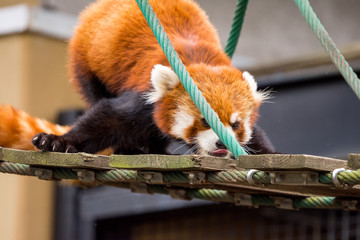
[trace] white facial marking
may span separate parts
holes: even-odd
[[[216,143],[219,139],[219,138],[216,134],[212,129],[209,129],[198,133],[197,140],[198,144],[200,147],[200,152],[198,152],[202,155],[209,155],[209,153],[214,151],[217,150]],[[237,139],[235,133],[230,126],[227,126],[226,128],[231,135],[236,139]],[[225,158],[229,158],[231,154],[230,151],[229,151]]]
[[[216,142],[220,139],[212,129],[209,129],[204,131],[199,132],[196,138],[199,146],[200,146],[200,154],[205,155],[209,155],[208,152],[211,152],[215,150],[216,148]]]
[[[266,98],[266,94],[265,96],[262,92],[258,92],[257,89],[257,84],[254,78],[251,74],[246,71],[243,72],[243,77],[248,83],[255,99],[261,102],[262,101]]]
[[[232,123],[232,124],[236,122],[237,121],[239,121],[240,117],[239,116],[239,112],[236,112],[232,114],[230,118],[230,123]]]
[[[153,103],[161,99],[180,82],[176,74],[171,68],[158,64],[156,65],[155,65],[151,73],[151,81],[153,86],[153,90],[151,91],[146,95],[147,99],[147,103]]]
[[[171,130],[171,133],[176,137],[186,140],[185,136],[185,132],[189,127],[193,125],[194,121],[194,117],[182,110],[178,110],[175,115],[175,121],[173,126]]]
[[[243,122],[244,130],[244,139],[241,143],[241,144],[245,144],[251,139],[252,131],[251,127],[250,126],[250,117],[246,117],[248,118],[245,118]]]

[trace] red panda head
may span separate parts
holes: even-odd
[[[264,93],[257,91],[257,85],[252,76],[247,72],[242,72],[232,67],[226,66],[211,66],[203,64],[193,64],[186,68],[207,101],[216,113],[224,125],[242,146],[251,140],[252,130],[257,118],[259,106],[266,96]],[[154,116],[154,120],[157,125],[163,132],[172,136],[178,139],[182,139],[189,144],[196,146],[197,153],[204,155],[211,155],[216,156],[229,157],[230,153],[221,142],[215,132],[211,129],[202,115],[190,98],[190,97],[171,68],[160,65],[156,65],[152,71],[151,81],[154,89],[148,94],[148,102],[155,104]]]

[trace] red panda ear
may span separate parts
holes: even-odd
[[[153,103],[159,100],[165,96],[170,90],[174,89],[176,85],[180,82],[176,74],[171,68],[158,64],[159,65],[155,65],[151,73],[151,82],[153,86],[153,90],[147,94],[149,104],[150,103]]]
[[[268,98],[268,94],[265,92],[257,91],[257,84],[254,78],[251,74],[246,71],[243,72],[243,77],[245,81],[249,84],[251,92],[252,92],[254,97],[257,101],[261,102],[267,99]]]

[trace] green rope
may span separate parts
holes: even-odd
[[[230,183],[243,182],[247,182],[246,175],[247,174],[243,171],[222,171],[220,172],[209,172],[207,176],[208,176],[208,178],[209,182],[216,183],[222,182],[223,183]]]
[[[137,3],[148,23],[161,47],[170,64],[179,78],[184,87],[189,94],[192,100],[207,121],[211,127],[221,140],[235,156],[236,158],[240,155],[245,155],[247,154],[231,134],[227,130],[221,122],[219,118],[207,102],[196,85],[186,69],[171,43],[164,29],[152,8],[148,1],[149,0],[136,0]]]
[[[235,51],[237,45],[244,20],[245,14],[247,8],[248,2],[248,0],[238,0],[237,5],[236,3],[236,8],[231,29],[227,43],[225,48],[225,52],[231,59]]]
[[[133,170],[126,170],[117,169],[113,170],[96,170],[96,179],[102,182],[106,182],[115,186],[130,188],[131,186],[128,182],[137,182],[142,180],[137,178],[137,171]],[[341,200],[334,197],[286,197],[286,199],[292,199],[294,208],[346,208],[346,206],[341,203]],[[226,190],[210,189],[207,188],[199,189],[184,188],[187,197],[220,202],[226,202],[235,203],[235,199],[233,194]],[[0,172],[7,173],[13,173],[22,175],[35,176],[34,172],[28,164],[23,164],[7,162],[0,162]],[[271,196],[263,195],[251,195],[251,200],[254,205],[263,206],[275,206],[275,201]],[[54,169],[54,177],[57,179],[77,179],[77,175],[75,171],[65,168]],[[339,181],[343,182],[360,183],[358,179],[359,171],[353,171],[349,172],[342,172],[338,174]],[[185,182],[186,175],[182,173],[172,172],[164,173],[164,178],[171,182]],[[166,186],[167,185],[151,185],[147,184],[148,192],[150,193],[170,194]],[[236,181],[245,181],[244,175],[247,171],[231,171],[226,181],[225,182],[234,180],[231,178],[235,176]],[[265,173],[258,172],[260,178],[263,182],[268,179]],[[331,177],[330,173],[322,175],[325,179]],[[359,201],[356,197],[354,201]],[[226,176],[225,171],[223,176]]]
[[[96,178],[98,181],[105,182],[132,182],[136,181],[137,177],[137,171],[133,170],[129,170],[115,169],[116,170],[102,171],[96,171]]]
[[[6,162],[0,162],[0,172],[5,173],[9,173],[22,175],[33,176],[35,175],[33,171],[31,169],[29,165],[25,164],[16,163]]]
[[[345,171],[338,173],[338,175],[337,177],[340,183],[349,185],[353,185],[360,184],[360,170],[353,171],[349,170],[351,171]],[[319,182],[322,183],[328,184],[332,184],[332,174],[330,173],[323,173],[319,174]]]
[[[143,182],[143,179],[138,179],[137,172],[136,170],[115,169],[113,170],[96,170],[96,180],[103,182]],[[223,183],[247,183],[247,178],[246,178],[248,171],[221,171],[217,172],[207,172],[206,175],[209,182],[214,184]],[[23,175],[34,176],[34,172],[28,164],[24,164],[8,162],[0,162],[0,172],[5,173],[9,173]],[[338,173],[338,179],[340,183],[352,186],[355,185],[360,184],[360,170],[351,170]],[[188,183],[189,181],[188,176],[181,172],[165,172],[163,173],[165,183]],[[78,179],[76,171],[66,168],[57,168],[53,170],[54,172],[54,177],[57,179]],[[268,174],[262,171],[258,171],[253,175],[253,179],[257,182],[266,184],[270,184],[270,180]],[[325,184],[332,184],[332,173],[319,173],[319,182]]]
[[[360,97],[360,86],[358,77],[340,52],[331,38],[321,23],[307,0],[294,0],[298,6],[302,14],[310,27],[319,40],[321,44],[325,50],[329,55],[334,63],[359,99]]]
[[[318,177],[318,181],[321,183],[326,184],[332,184],[332,182],[331,173],[319,173]]]
[[[232,183],[243,182],[247,183],[247,175],[249,171],[221,171],[217,172],[211,172],[207,173],[208,181],[212,183]],[[257,182],[266,184],[270,183],[270,178],[269,180],[268,174],[262,171],[258,171],[253,175],[253,179]]]
[[[295,208],[330,208],[335,206],[335,198],[333,197],[307,197],[303,198],[295,198],[293,204]]]

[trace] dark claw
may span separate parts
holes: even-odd
[[[76,148],[70,143],[65,140],[63,136],[59,136],[51,134],[41,133],[36,135],[35,135],[33,139],[32,140],[32,144],[37,148],[42,151],[55,152],[63,152],[74,153],[78,152]]]

